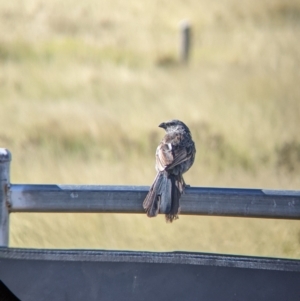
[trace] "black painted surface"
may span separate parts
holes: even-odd
[[[0,279],[0,300],[3,301],[20,301],[5,285]]]
[[[300,260],[292,260],[266,259],[261,258],[190,253],[166,253],[91,251],[70,251],[70,258],[68,258],[68,251],[46,251],[2,249],[6,252],[0,252],[0,278],[7,287],[22,301],[37,300],[41,301],[52,300],[62,301],[97,300],[196,300],[233,300],[258,301],[262,300],[279,301],[285,300],[294,301],[300,301]],[[263,269],[259,268],[261,261]]]

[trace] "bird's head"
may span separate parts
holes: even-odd
[[[190,132],[188,128],[182,121],[178,120],[171,120],[169,121],[164,122],[160,124],[159,123],[159,127],[163,128],[168,133],[176,131],[182,131],[187,133],[191,133]]]

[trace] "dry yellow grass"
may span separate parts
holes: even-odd
[[[190,126],[197,145],[197,161],[186,177],[186,181],[193,186],[257,187],[281,189],[300,189],[300,140],[299,136],[300,114],[300,57],[298,36],[300,32],[300,3],[296,0],[282,1],[278,0],[248,1],[227,0],[218,2],[196,1],[100,1],[50,1],[30,0],[23,3],[13,0],[0,2],[1,31],[0,44],[0,145],[11,149],[13,156],[11,181],[15,183],[57,183],[150,185],[154,176],[154,154],[156,146],[164,134],[155,127],[162,121],[172,118],[182,119]],[[163,217],[148,219],[144,216],[110,215],[92,214],[88,215],[70,214],[59,215],[45,214],[12,214],[10,246],[27,247],[89,248],[158,250],[186,250],[300,258],[300,223],[296,221],[201,217],[182,217],[172,225],[165,224]],[[189,18],[193,26],[193,51],[189,66],[180,66],[177,61],[178,22],[183,18]]]

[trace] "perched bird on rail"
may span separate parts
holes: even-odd
[[[159,213],[165,213],[167,222],[171,222],[177,218],[180,210],[180,205],[179,201],[186,185],[182,176],[190,168],[194,162],[196,150],[189,128],[182,122],[178,120],[172,120],[162,123],[158,126],[166,130],[166,134],[157,148],[156,153],[156,167],[157,175],[143,203],[143,206],[147,213],[147,217],[153,217]]]

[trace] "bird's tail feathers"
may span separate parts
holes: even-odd
[[[171,186],[171,207],[168,213],[166,213],[166,220],[167,222],[171,222],[174,220],[178,219],[178,215],[180,212],[180,205],[179,201],[182,194],[183,193],[182,178],[181,176],[170,175],[169,178],[170,178]]]
[[[158,173],[143,203],[143,207],[147,212],[147,216],[152,217],[157,216],[158,212],[166,214],[166,218],[167,222],[171,222],[178,218],[178,214],[180,209],[179,200],[183,191],[183,180],[181,176],[173,175],[169,175],[164,171]]]

